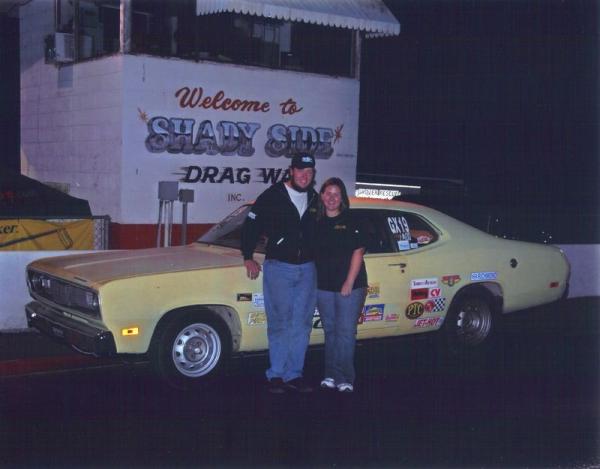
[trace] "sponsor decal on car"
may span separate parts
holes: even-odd
[[[390,313],[385,316],[385,321],[389,322],[398,321],[399,317],[400,316],[396,313]]]
[[[460,275],[452,274],[454,275],[448,275],[442,276],[442,283],[451,287],[460,282],[461,278]]]
[[[372,321],[379,321],[383,320],[384,314],[384,310],[385,304],[377,304],[375,305],[365,305],[363,309],[363,317],[364,315],[363,322]]]
[[[237,301],[240,302],[248,302],[252,301],[252,293],[237,293]]]
[[[248,325],[251,326],[256,326],[265,325],[267,321],[266,314],[264,311],[258,311],[254,312],[250,312],[248,315]]]
[[[445,305],[446,299],[442,297],[443,298],[435,298],[427,301],[424,306],[425,307],[425,311],[429,313],[433,312],[437,312],[444,311],[445,309]]]
[[[410,248],[410,242],[407,240],[398,240],[397,242],[398,248],[400,251],[409,250]]]
[[[441,288],[430,288],[429,291],[429,298],[437,298],[441,296]]]
[[[437,278],[428,278],[424,279],[412,279],[411,282],[410,287],[411,289],[420,288],[425,288],[438,287],[438,282]]]
[[[497,279],[497,272],[473,272],[470,277],[471,281],[480,281],[493,280]]]
[[[380,294],[380,284],[378,283],[368,284],[367,297],[370,298],[379,298]]]
[[[264,298],[263,293],[253,293],[252,296],[252,305],[257,308],[264,308]]]
[[[433,239],[429,236],[425,235],[421,235],[417,237],[417,243],[420,244],[426,244],[430,243],[431,239]]]
[[[411,301],[418,300],[423,300],[428,298],[429,296],[429,289],[427,288],[417,288],[415,289],[411,289],[410,293],[410,297]]]
[[[397,217],[387,217],[388,225],[396,240],[404,240],[409,241],[411,237],[408,223],[404,217],[399,216]]]
[[[413,326],[415,328],[423,328],[430,327],[439,326],[443,323],[443,318],[441,317],[432,317],[430,318],[421,318],[416,320]]]
[[[425,311],[424,305],[422,303],[418,302],[413,302],[408,305],[406,309],[405,314],[408,319],[415,319],[421,316]]]
[[[315,329],[323,329],[322,318],[321,320],[320,313],[317,306],[315,309],[313,315],[313,323],[312,328]]]

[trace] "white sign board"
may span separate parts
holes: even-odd
[[[189,206],[189,221],[193,223],[211,223],[217,221],[243,203],[254,199],[271,184],[284,178],[292,155],[299,151],[314,154],[317,162],[316,190],[327,177],[336,176],[342,178],[352,193],[355,182],[358,130],[359,80],[325,77],[312,74],[269,70],[225,64],[199,63],[143,57],[132,57],[124,63],[122,194],[122,220],[127,223],[156,223],[158,210],[157,187],[160,180],[179,180],[179,188],[194,189],[196,201]]]

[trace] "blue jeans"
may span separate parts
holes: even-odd
[[[313,262],[296,265],[270,259],[265,261],[263,267],[263,289],[265,309],[267,318],[267,331],[269,346],[270,368],[265,372],[268,379],[277,377],[281,378],[286,382],[302,376],[306,351],[308,346],[316,303],[316,270]]]
[[[363,308],[366,292],[366,288],[358,288],[353,290],[349,296],[342,296],[341,293],[322,290],[318,290],[318,307],[325,335],[325,377],[333,378],[337,384],[344,383],[353,384],[355,378],[354,355],[358,319]]]

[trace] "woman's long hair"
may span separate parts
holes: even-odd
[[[322,195],[329,186],[336,186],[339,188],[341,195],[340,213],[342,213],[350,207],[350,204],[345,185],[341,179],[337,177],[333,177],[326,180],[321,186],[319,194]],[[320,196],[319,196],[317,218],[320,219],[325,216],[325,208]]]

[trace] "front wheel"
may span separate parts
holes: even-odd
[[[209,313],[203,312],[187,314],[183,317],[171,320],[158,336],[153,349],[152,363],[159,375],[172,385],[178,388],[187,388],[191,386],[204,383],[219,372],[229,357],[231,350],[231,339],[227,326],[217,317]]]

